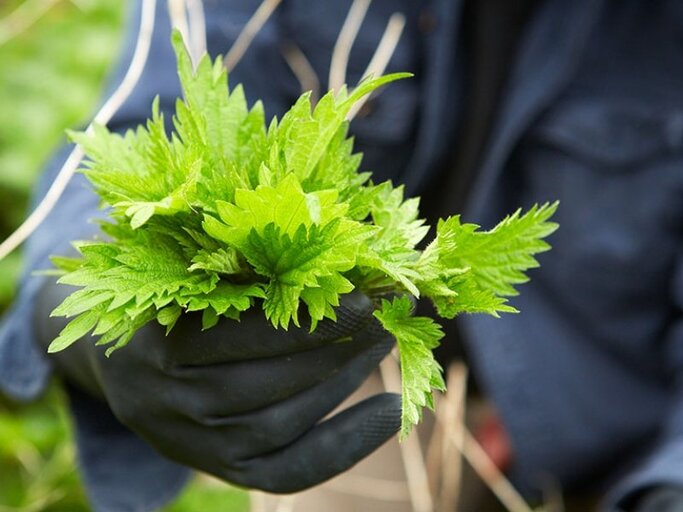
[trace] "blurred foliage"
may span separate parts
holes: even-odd
[[[23,3],[29,12],[44,5],[53,4],[37,22],[0,46],[0,206],[0,239],[4,239],[23,219],[32,185],[51,154],[64,140],[64,128],[82,126],[94,110],[101,94],[104,81],[120,46],[121,28],[127,3],[119,0],[0,0],[0,37],[8,31],[7,16]],[[77,471],[70,423],[62,391],[55,386],[39,402],[28,405],[17,405],[0,396],[0,512],[85,512],[89,509]],[[195,480],[174,504],[166,508],[166,512],[241,512],[249,509],[247,493],[201,476]],[[21,262],[19,252],[0,262],[0,313],[11,301]]]
[[[6,401],[0,403],[0,512],[12,510],[62,512],[84,512],[89,511],[75,467],[74,446],[69,440],[69,429],[62,397],[55,387],[38,403],[27,406],[17,406]]]
[[[41,4],[55,3],[35,24],[0,46],[0,206],[0,237],[4,239],[21,221],[25,213],[29,192],[38,172],[58,145],[64,141],[64,129],[84,123],[93,110],[100,95],[101,85],[119,46],[121,24],[126,3],[119,0],[64,0],[53,2],[42,0],[10,1],[0,2],[0,33],[11,29],[7,20],[17,20],[8,16],[22,3],[26,4],[24,13],[27,17],[41,9]],[[0,311],[9,303],[19,264],[18,255],[0,263]]]
[[[249,497],[247,492],[234,488],[232,488],[214,479],[210,479],[204,476],[200,476],[194,481],[175,503],[166,508],[165,512],[245,512],[249,510]]]
[[[65,398],[57,387],[53,387],[40,402],[29,405],[16,405],[0,397],[0,512],[88,512],[90,508],[87,503],[76,467],[74,446],[71,437],[70,422],[64,406]],[[165,508],[165,512],[244,512],[249,510],[248,494],[205,476],[198,476],[182,494],[176,502]]]

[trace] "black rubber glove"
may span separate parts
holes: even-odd
[[[662,486],[648,489],[642,492],[631,507],[626,508],[628,512],[683,512],[683,488],[668,486]]]
[[[393,340],[372,316],[372,304],[366,296],[356,292],[345,296],[337,312],[338,322],[322,322],[311,335],[306,328],[275,331],[258,311],[244,313],[241,322],[225,321],[202,333],[200,316],[182,317],[168,338],[160,326],[151,324],[139,332],[127,346],[106,358],[102,347],[95,347],[92,339],[83,339],[54,357],[58,369],[78,386],[106,400],[118,419],[170,459],[240,485],[282,494],[311,487],[344,471],[376,449],[398,430],[400,423],[400,397],[390,393],[374,396],[324,421],[320,421],[361,384],[393,346]],[[45,348],[67,322],[61,318],[49,318],[49,314],[74,288],[48,283],[44,288],[37,305],[36,327]]]

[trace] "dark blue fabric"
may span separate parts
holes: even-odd
[[[50,368],[44,355],[40,353],[32,341],[33,333],[31,304],[43,281],[40,277],[32,276],[30,271],[50,268],[49,255],[58,252],[66,252],[69,247],[69,241],[82,235],[83,224],[73,222],[83,211],[95,212],[97,201],[91,194],[83,194],[80,189],[86,187],[83,176],[77,176],[69,184],[65,194],[72,198],[68,201],[61,201],[52,218],[60,224],[60,230],[55,230],[52,221],[44,223],[26,243],[24,254],[24,263],[27,270],[20,283],[18,296],[0,325],[0,389],[9,396],[18,400],[26,400],[34,398],[43,390],[50,375]],[[43,197],[71,148],[65,147],[48,167],[37,186],[32,202],[33,206]]]
[[[104,402],[93,398],[75,388],[67,387],[71,409],[76,429],[78,448],[78,461],[91,504],[95,511],[138,512],[157,510],[175,497],[185,484],[190,474],[188,470],[161,457],[151,447],[120,424]],[[179,439],[179,443],[188,441]]]
[[[523,314],[495,319],[471,316],[463,319],[478,372],[500,409],[517,453],[515,475],[526,487],[539,487],[550,474],[568,487],[577,486],[609,493],[604,508],[610,511],[628,492],[660,483],[683,485],[683,426],[680,397],[681,349],[683,342],[683,281],[683,141],[679,129],[683,104],[682,74],[670,72],[679,57],[683,18],[676,2],[649,3],[633,2],[607,2],[598,10],[594,1],[584,8],[569,3],[545,38],[554,44],[534,45],[520,56],[520,67],[535,49],[548,55],[565,46],[564,54],[538,59],[538,68],[530,64],[510,90],[510,105],[492,141],[466,216],[488,226],[512,208],[558,199],[561,203],[557,218],[561,228],[550,240],[554,250],[541,256],[542,269],[531,274],[531,281],[513,301]],[[515,110],[525,103],[533,104],[533,94],[545,98],[515,121]],[[558,84],[556,74],[567,67],[572,71]],[[555,74],[545,78],[538,69],[545,66]]]
[[[461,318],[476,372],[500,411],[514,446],[516,482],[529,493],[543,486],[549,475],[568,488],[588,489],[606,494],[603,510],[613,512],[624,496],[650,485],[683,484],[683,304],[683,69],[680,65],[683,35],[683,7],[675,0],[652,2],[633,0],[545,0],[535,14],[524,37],[464,218],[488,227],[507,212],[537,202],[562,200],[557,219],[563,227],[550,239],[554,247],[513,302],[523,313],[497,319],[475,316]],[[388,71],[415,71],[416,78],[393,84],[375,98],[370,114],[351,123],[358,147],[365,152],[364,168],[375,172],[376,180],[389,178],[406,183],[410,194],[421,194],[440,179],[451,150],[459,107],[460,82],[457,48],[460,1],[375,0],[372,4],[351,55],[349,81],[359,78],[392,11],[406,12],[406,29]],[[186,470],[163,460],[117,423],[104,406],[72,393],[83,470],[90,495],[98,511],[150,510],[174,493],[186,476]],[[263,99],[268,115],[281,115],[301,91],[281,54],[282,42],[294,42],[311,61],[325,89],[331,50],[351,1],[290,0],[269,20],[231,76],[231,84],[243,83],[250,101]],[[17,302],[0,330],[0,389],[17,398],[29,399],[41,391],[50,366],[32,345],[31,300],[40,280],[25,276]],[[135,92],[110,125],[120,131],[146,119],[153,96],[160,93],[162,109],[170,109],[178,92],[166,14],[160,9],[149,63]],[[73,182],[59,207],[26,247],[27,269],[45,267],[47,254],[60,251],[65,242],[88,230],[81,221],[95,203],[81,179]],[[225,53],[260,0],[222,1],[206,0],[208,48],[211,54]]]

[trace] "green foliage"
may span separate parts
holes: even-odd
[[[516,313],[516,309],[507,304],[506,297],[518,294],[513,286],[529,281],[524,271],[539,266],[533,255],[551,249],[543,239],[557,229],[557,224],[548,221],[557,208],[557,204],[532,207],[524,216],[520,210],[502,220],[495,228],[486,232],[479,231],[479,226],[472,224],[462,224],[458,215],[438,222],[437,236],[423,252],[418,263],[420,277],[419,284],[421,291],[432,299],[440,316],[450,319],[460,313],[486,313],[497,317],[499,312]]]
[[[92,510],[84,493],[78,473],[76,455],[73,444],[66,442],[70,435],[70,425],[63,393],[55,387],[51,387],[47,394],[39,401],[33,404],[20,406],[6,401],[0,397],[0,467],[2,471],[0,481],[0,512],[88,512]],[[197,475],[174,503],[163,508],[162,512],[224,512],[246,512],[250,509],[248,493],[203,475]]]
[[[377,318],[398,341],[403,379],[403,436],[419,420],[423,406],[433,406],[432,389],[443,389],[441,370],[431,354],[443,333],[432,319],[411,316],[410,295],[431,298],[440,314],[448,319],[461,312],[513,312],[504,298],[515,293],[513,286],[526,280],[523,271],[537,265],[533,255],[549,248],[542,239],[557,227],[548,221],[556,205],[535,207],[523,215],[517,212],[486,233],[454,216],[439,223],[436,237],[423,252],[416,248],[430,228],[419,218],[418,199],[404,199],[402,189],[389,183],[373,184],[368,173],[358,173],[360,158],[353,154],[345,119],[352,105],[365,95],[408,74],[396,74],[363,81],[351,92],[327,93],[313,109],[308,95],[303,95],[283,117],[266,125],[261,104],[248,108],[241,88],[229,92],[221,62],[204,57],[194,72],[178,32],[173,38],[185,100],[177,100],[173,134],[166,135],[156,101],[147,125],[119,136],[100,126],[91,133],[72,133],[90,159],[84,172],[111,211],[111,221],[102,224],[103,240],[76,243],[80,258],[54,260],[64,273],[59,282],[82,287],[52,313],[73,318],[49,349],[62,350],[91,331],[110,352],[127,344],[142,325],[155,319],[170,330],[184,311],[203,311],[204,328],[212,327],[223,317],[234,320],[246,309],[259,306],[276,329],[298,324],[302,306],[315,327],[322,318],[334,319],[339,297],[358,287],[377,301]],[[403,295],[391,302],[380,299],[388,293]]]
[[[35,179],[51,153],[64,141],[64,128],[82,123],[95,107],[104,78],[119,47],[120,28],[124,12],[124,3],[119,0],[88,0],[79,2],[60,1],[32,26],[0,46],[0,203],[0,239],[5,239],[24,217],[29,194]],[[18,264],[17,260],[10,264],[0,263],[0,311],[10,302],[12,290],[9,285],[16,279]],[[0,40],[4,40],[4,33],[11,28],[7,25],[9,13],[24,2],[10,0],[0,3]],[[42,2],[28,2],[34,5],[33,11],[41,9]],[[30,19],[29,8],[24,15]]]
[[[70,425],[63,393],[55,387],[51,387],[46,395],[38,402],[28,405],[17,405],[0,398],[0,467],[2,471],[0,481],[0,511],[43,512],[87,512],[91,510],[81,484],[78,472],[74,444],[66,442],[70,435]],[[229,510],[233,512],[249,511],[248,494],[202,475],[195,478],[180,496],[176,503],[164,508],[164,512],[193,512],[199,510],[210,512]]]
[[[18,253],[12,253],[2,260],[0,262],[0,313],[4,310],[6,306],[10,303],[15,291],[15,279],[19,274],[21,266],[21,258]]]
[[[68,434],[69,426],[63,406],[63,397],[54,387],[40,402],[26,406],[17,406],[0,399],[0,466],[2,473],[0,480],[0,510],[45,511],[55,512],[62,511],[85,512],[89,510],[77,475],[73,446],[64,442]]]
[[[413,304],[406,295],[391,300],[382,299],[381,308],[374,313],[384,328],[396,337],[402,371],[402,393],[403,399],[401,437],[408,435],[413,424],[418,423],[422,416],[422,408],[426,406],[432,409],[434,408],[432,389],[445,390],[445,385],[442,375],[442,369],[433,357],[432,350],[436,348],[444,334],[439,325],[430,318],[412,316]]]
[[[165,508],[163,512],[193,512],[197,511],[208,512],[248,512],[250,508],[249,495],[242,490],[203,475],[195,479],[185,492],[181,495],[177,501]]]
[[[102,86],[102,81],[117,51],[125,3],[118,0],[89,0],[79,2],[59,1],[28,29],[0,46],[0,213],[0,239],[5,239],[24,217],[31,188],[47,158],[64,139],[64,128],[84,121],[94,108]],[[0,510],[55,512],[85,512],[89,510],[77,473],[73,445],[61,395],[52,390],[43,399],[32,405],[18,406],[0,398]],[[16,251],[0,262],[0,314],[12,300],[21,266],[21,255]],[[0,3],[0,40],[7,28],[7,15],[25,1],[8,0]],[[44,2],[31,2],[36,10]]]

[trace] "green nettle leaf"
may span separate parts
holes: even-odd
[[[432,389],[445,390],[441,368],[434,358],[432,350],[436,348],[444,334],[440,326],[430,318],[411,316],[413,305],[406,295],[391,300],[382,299],[381,308],[374,313],[384,328],[392,334],[396,339],[399,350],[401,367],[403,403],[401,437],[406,437],[409,433],[412,425],[418,423],[422,416],[422,408],[426,406],[433,409]]]
[[[229,91],[221,59],[203,57],[194,70],[179,33],[172,35],[184,97],[176,102],[172,133],[167,134],[158,101],[153,104],[149,122],[122,135],[97,125],[91,133],[70,133],[71,138],[83,148],[88,158],[82,170],[110,212],[110,221],[101,224],[103,239],[75,243],[80,258],[53,257],[62,283],[80,287],[52,313],[72,319],[48,349],[52,352],[61,350],[90,333],[99,345],[108,345],[107,354],[126,345],[143,325],[155,321],[170,332],[186,312],[202,312],[202,329],[238,319],[243,311],[259,307],[276,329],[297,325],[303,307],[314,331],[322,319],[336,320],[335,311],[341,296],[359,288],[376,302],[375,316],[398,341],[402,376],[403,410],[401,437],[405,437],[420,419],[423,407],[433,407],[433,390],[444,390],[442,372],[432,353],[444,334],[434,319],[413,316],[411,296],[431,299],[441,317],[451,318],[460,313],[488,313],[516,312],[506,301],[527,278],[525,272],[538,265],[533,255],[550,249],[544,239],[558,227],[549,220],[558,205],[535,206],[523,214],[519,210],[488,232],[455,216],[439,221],[434,239],[422,250],[417,248],[430,229],[420,217],[418,198],[404,198],[403,188],[388,183],[372,184],[369,172],[359,172],[362,157],[354,153],[346,116],[355,103],[380,87],[410,74],[395,74],[364,80],[351,91],[327,92],[314,108],[308,95],[303,95],[279,121],[275,119],[267,125],[261,103],[249,108],[241,86]]]

